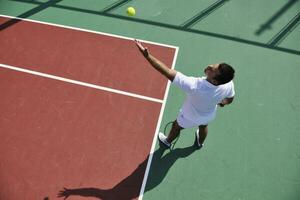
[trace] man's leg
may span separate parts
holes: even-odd
[[[177,120],[175,120],[172,125],[172,127],[167,138],[167,142],[171,143],[173,140],[177,138],[180,133],[180,132],[183,128],[178,124]]]
[[[206,125],[200,125],[199,128],[199,143],[202,144],[203,144],[206,137],[207,137],[208,131],[208,126]]]

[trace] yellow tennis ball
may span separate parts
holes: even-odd
[[[130,16],[134,16],[136,13],[135,9],[132,7],[128,7],[127,10],[127,14]]]

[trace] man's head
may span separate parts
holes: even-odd
[[[218,64],[214,64],[210,65],[205,68],[204,73],[206,74],[207,78],[208,81],[215,85],[219,85],[227,83],[231,81],[234,77],[235,70],[229,65],[225,63],[220,63]]]

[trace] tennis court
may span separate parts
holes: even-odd
[[[298,82],[300,71],[300,0],[262,1],[221,0],[183,1],[110,0],[106,1],[52,0],[0,0],[0,85],[1,89],[0,118],[0,200],[25,199],[63,199],[56,196],[64,188],[69,189],[69,199],[142,199],[146,200],[163,199],[212,199],[273,199],[299,200],[300,196],[300,124],[300,99]],[[184,99],[184,94],[153,69],[136,48],[133,38],[141,40],[151,53],[172,68],[192,76],[202,76],[204,68],[210,63],[227,62],[236,68],[235,88],[236,94],[234,103],[227,107],[218,109],[217,119],[209,125],[209,133],[203,149],[197,152],[193,146],[195,129],[184,130],[172,151],[158,147],[157,135],[171,121],[175,119]],[[136,8],[136,16],[130,17],[125,13],[128,6]]]

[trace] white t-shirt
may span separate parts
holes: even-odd
[[[173,83],[181,89],[186,93],[186,98],[181,109],[181,111],[185,116],[188,119],[196,123],[199,123],[203,121],[203,117],[207,119],[207,121],[211,121],[215,116],[217,108],[217,104],[221,102],[224,98],[232,98],[235,94],[233,81],[228,82],[228,83],[216,86],[207,81],[205,77],[189,77],[179,72],[177,72],[175,77]]]

